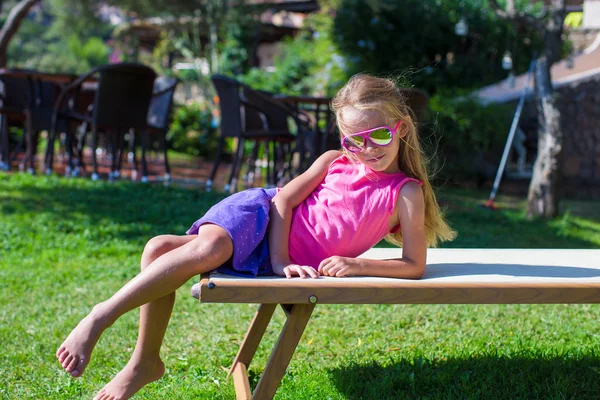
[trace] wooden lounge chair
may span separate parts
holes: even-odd
[[[256,303],[260,305],[230,369],[238,399],[269,399],[273,398],[316,304],[505,304],[600,303],[600,250],[508,249],[431,249],[428,253],[428,264],[424,277],[420,280],[362,277],[306,279],[287,279],[279,277],[242,278],[213,273],[201,276],[201,281],[192,288],[192,294],[204,303]],[[247,375],[247,370],[278,303],[285,311],[288,317],[255,390],[252,394]],[[395,258],[402,253],[397,249],[372,249],[364,256],[374,258]]]

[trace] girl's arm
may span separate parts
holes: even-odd
[[[285,185],[273,199],[271,204],[269,230],[269,243],[271,263],[276,274],[289,277],[296,275],[304,278],[308,275],[318,278],[318,273],[310,266],[291,265],[289,257],[288,243],[292,217],[292,210],[308,197],[324,179],[332,161],[342,154],[338,151],[328,151],[322,155],[313,163],[309,169]]]
[[[360,258],[353,258],[334,256],[323,260],[319,267],[319,272],[324,275],[336,277],[357,275],[415,279],[421,278],[425,269],[427,248],[424,221],[424,198],[420,185],[414,182],[409,182],[402,186],[397,202],[396,209],[401,226],[403,239],[402,258],[397,259],[379,260]]]

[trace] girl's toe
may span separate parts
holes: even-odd
[[[70,355],[68,351],[67,352],[65,348],[65,350],[61,352],[61,353],[58,357],[58,361],[61,363],[63,363],[66,358]]]
[[[79,362],[79,357],[75,356],[73,356],[73,358],[66,368],[65,367],[66,372],[72,372]]]
[[[73,359],[74,357],[72,355],[68,355],[70,356],[66,357],[62,363],[62,366],[65,370],[70,363]]]

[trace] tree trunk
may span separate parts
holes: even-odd
[[[21,0],[17,5],[12,8],[5,23],[0,31],[0,68],[5,68],[7,63],[7,51],[8,45],[11,39],[17,31],[22,21],[28,13],[32,6],[39,2],[41,0]]]
[[[529,187],[527,213],[529,218],[540,217],[555,217],[558,213],[558,205],[560,197],[558,191],[560,175],[561,157],[563,146],[563,135],[560,122],[560,112],[556,105],[556,101],[551,79],[550,68],[552,64],[558,57],[560,53],[562,25],[564,18],[564,10],[553,11],[546,25],[543,51],[536,64],[535,77],[535,86],[539,125],[538,136],[538,154],[534,166],[533,175]]]

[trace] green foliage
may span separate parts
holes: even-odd
[[[336,44],[348,61],[347,69],[350,74],[362,71],[380,74],[396,74],[410,72],[412,84],[431,93],[441,88],[474,88],[506,78],[506,72],[502,70],[501,59],[506,49],[513,54],[513,62],[516,72],[524,72],[527,68],[533,53],[540,41],[539,33],[530,28],[518,33],[510,22],[496,19],[486,0],[451,0],[447,1],[433,0],[408,0],[401,2],[393,0],[374,0],[370,1],[344,0],[335,16],[333,35]],[[469,27],[468,37],[458,37],[454,31],[456,23],[464,17]]]
[[[108,62],[108,48],[100,38],[94,37],[89,38],[86,42],[82,43],[79,37],[75,36],[71,36],[68,41],[68,45],[74,57],[84,60],[91,66],[97,66],[105,64]]]
[[[170,69],[172,63],[180,61],[195,64],[195,72],[176,72],[181,80],[200,80],[203,74],[202,70],[206,67],[200,63],[206,62],[210,73],[238,74],[244,72],[248,67],[249,52],[256,46],[256,34],[258,27],[258,17],[268,6],[255,3],[251,4],[241,0],[223,3],[219,0],[210,0],[202,2],[173,2],[190,9],[186,12],[176,4],[172,7],[163,6],[162,10],[153,16],[169,17],[162,26],[163,32],[153,52],[151,59],[144,59],[145,62],[154,66],[158,70]],[[116,29],[120,37],[130,35],[130,25],[124,24]],[[133,7],[130,2],[125,1],[126,7]]]
[[[89,22],[87,26],[75,21],[78,14],[76,8],[72,15],[59,7],[63,0],[53,0],[38,12],[32,14],[24,20],[9,46],[8,53],[8,61],[9,67],[35,69],[48,72],[83,73],[96,66],[107,63],[108,59],[109,49],[104,40],[112,28],[97,22]]]
[[[276,93],[289,94],[308,94],[310,89],[303,80],[308,75],[312,62],[310,59],[310,40],[307,32],[299,34],[298,38],[286,38],[281,49],[281,53],[275,62],[275,68],[274,72],[268,72],[257,68],[253,68],[244,76],[240,78],[242,81],[255,88],[265,90]]]
[[[488,168],[495,169],[502,153],[514,111],[514,105],[483,105],[475,99],[467,97],[461,98],[452,97],[441,94],[435,94],[430,100],[430,124],[425,124],[421,137],[429,138],[426,141],[427,152],[436,156],[439,171],[436,177],[457,181],[485,176],[489,178]],[[430,134],[426,133],[429,129]]]
[[[177,106],[173,114],[173,120],[167,137],[171,148],[177,151],[192,155],[208,157],[214,156],[217,146],[218,134],[211,106],[206,103],[194,102]]]
[[[255,46],[256,31],[259,29],[258,24],[252,13],[249,13],[246,7],[238,7],[230,10],[226,15],[226,19],[221,26],[221,40],[218,48],[220,57],[219,62],[219,71],[222,73],[229,73],[238,74],[244,72],[248,67],[249,56],[248,51]]]
[[[330,34],[333,21],[330,15],[325,13],[321,13],[307,17],[302,31],[294,37],[286,38],[281,46],[280,53],[275,60],[273,73],[257,68],[252,68],[243,76],[238,78],[252,87],[277,93],[290,94],[306,94],[331,96],[345,83],[347,76],[343,68],[343,59],[336,50]]]
[[[51,23],[47,27],[47,36],[53,38],[68,37],[72,35],[76,35],[83,39],[95,36],[106,38],[112,31],[112,27],[100,19],[97,14],[98,8],[98,1],[91,5],[87,5],[85,1],[57,0],[43,0],[41,3],[43,12],[51,17]]]

